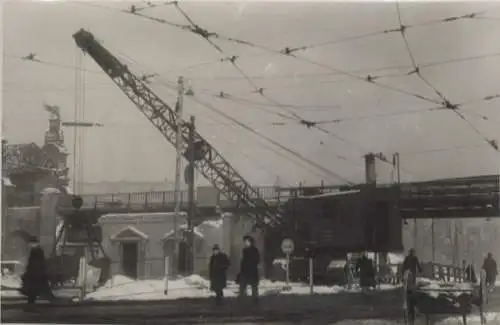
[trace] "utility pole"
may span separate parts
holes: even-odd
[[[193,221],[194,221],[196,211],[195,200],[194,164],[195,162],[195,117],[191,115],[189,124],[188,149],[188,157],[189,163],[187,167],[188,179],[188,200],[189,206],[187,223],[188,229],[188,245],[189,249],[188,266],[188,270],[192,273],[194,270],[195,253]]]
[[[396,166],[396,176],[397,184],[400,185],[400,180],[401,182],[400,175],[400,155],[397,151],[394,155]]]
[[[179,223],[182,199],[181,194],[181,182],[182,146],[182,128],[183,124],[182,119],[184,89],[184,82],[183,77],[179,77],[178,82],[178,96],[176,108],[176,120],[177,124],[176,137],[176,162],[175,185],[175,203],[174,226],[174,246],[173,259],[172,263],[174,272],[177,274],[179,271]]]
[[[369,196],[367,204],[368,208],[368,212],[372,229],[371,236],[373,237],[368,241],[372,244],[378,245],[380,238],[378,238],[377,229],[376,231],[377,226],[375,225],[377,216],[376,201],[376,188],[377,184],[376,167],[376,157],[374,153],[369,153],[364,156],[365,160],[365,181],[369,192]],[[384,259],[386,254],[383,252],[377,252],[375,257],[376,261],[377,269],[381,260]]]
[[[433,217],[431,220],[431,226],[432,244],[432,261],[435,262],[436,262],[436,258],[435,253],[436,253],[435,240],[435,220]]]

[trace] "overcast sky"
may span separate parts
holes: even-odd
[[[305,60],[288,57],[246,45],[222,40],[213,40],[225,51],[223,56],[198,35],[123,12],[132,3],[118,2],[102,2],[95,6],[79,3],[11,1],[3,6],[3,87],[2,91],[3,135],[10,143],[35,142],[42,144],[48,115],[42,107],[43,102],[61,106],[63,120],[73,120],[75,101],[75,67],[81,54],[71,35],[81,28],[87,29],[136,74],[159,73],[152,81],[151,88],[170,105],[175,103],[175,92],[172,88],[178,76],[184,75],[199,101],[207,103],[264,134],[292,150],[355,183],[364,180],[362,155],[369,151],[385,153],[388,157],[400,151],[403,181],[498,173],[500,154],[487,145],[483,138],[500,140],[500,100],[483,101],[483,97],[500,94],[500,3],[420,4],[400,3],[402,24],[411,25],[478,12],[489,18],[460,20],[414,27],[406,30],[407,39],[413,56],[426,80],[452,103],[472,102],[461,109],[468,123],[451,110],[423,111],[438,106],[432,102],[333,72],[338,69],[360,76],[390,75],[376,82],[439,101],[438,95],[416,75],[403,76],[413,68],[402,34],[393,32],[310,48],[293,53]],[[179,6],[200,26],[210,31],[277,50],[326,42],[399,27],[396,3],[363,4],[331,3],[206,2],[181,2]],[[85,120],[102,123],[106,127],[87,130],[83,162],[84,180],[88,182],[107,180],[154,181],[174,178],[175,150],[100,69],[88,55],[83,61],[85,68]],[[301,181],[316,185],[322,178],[327,183],[342,183],[314,167],[186,97],[185,115],[195,114],[198,131],[215,146],[238,171],[253,184],[274,184],[278,176],[283,185]],[[140,13],[184,25],[188,21],[171,5],[146,9]],[[307,120],[322,121],[345,119],[338,123],[320,124],[330,135],[313,128],[308,129],[277,114],[290,115],[290,110]],[[219,60],[232,55],[238,56],[236,63],[255,85],[263,88],[267,99],[254,92],[253,87],[233,65]],[[391,167],[381,162],[379,169],[380,177],[387,181]],[[65,129],[67,149],[73,154],[72,129]],[[498,54],[480,59],[438,64],[434,63],[492,54]],[[44,64],[19,59],[33,51]],[[228,100],[214,96],[222,91],[232,96]],[[413,114],[390,115],[414,110],[423,110]],[[483,135],[478,135],[469,122]],[[392,66],[399,69],[378,69]]]

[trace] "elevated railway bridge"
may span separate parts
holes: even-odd
[[[451,179],[445,179],[421,182],[403,183],[399,185],[379,185],[379,188],[396,186],[396,200],[402,219],[488,218],[500,216],[499,201],[499,175],[480,176]],[[151,192],[117,193],[109,194],[83,195],[83,209],[101,215],[112,213],[173,212],[175,208],[175,191],[153,191]],[[259,197],[266,200],[270,209],[277,208],[285,203],[290,199],[302,196],[324,195],[362,189],[363,185],[356,186],[328,186],[306,187],[256,187]],[[223,212],[244,213],[255,212],[255,208],[251,210],[249,208],[239,207],[237,203],[226,200],[219,195],[209,203],[205,202],[197,195],[197,208],[199,217],[213,216]],[[188,211],[188,195],[187,190],[181,192],[181,210]]]

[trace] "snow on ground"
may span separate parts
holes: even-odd
[[[0,284],[2,288],[1,295],[1,297],[9,298],[14,297],[19,297],[23,296],[16,290],[21,287],[21,280],[18,275],[10,274],[4,274],[6,275],[2,275],[1,279]]]
[[[0,285],[3,287],[16,289],[20,287],[21,285],[21,280],[19,276],[12,274],[5,274],[7,275],[2,275],[0,282]]]
[[[369,320],[344,320],[330,325],[405,325],[404,321],[394,321],[375,319]],[[434,323],[437,325],[455,325],[462,324],[461,318],[454,317],[450,317]],[[500,313],[488,313],[484,315],[486,316],[488,325],[500,325]],[[481,325],[480,319],[478,315],[472,315],[468,317],[467,322],[468,325]],[[421,319],[417,319],[415,323],[417,325],[421,324],[425,324],[425,320]]]
[[[192,275],[187,277],[169,280],[168,283],[168,292],[166,296],[164,293],[165,285],[164,280],[135,280],[119,275],[109,280],[104,286],[86,296],[87,300],[157,300],[187,298],[200,298],[213,296],[213,294],[209,289],[210,286],[209,281],[197,275]],[[305,284],[292,283],[287,286],[285,282],[274,282],[267,280],[261,280],[259,287],[259,291],[260,295],[296,294],[301,295],[310,294],[309,286]],[[345,292],[344,287],[338,286],[314,286],[314,293],[319,294],[327,294]],[[237,295],[239,288],[234,282],[229,282],[224,294],[228,297],[233,297]],[[389,290],[395,286],[383,285],[380,290]]]

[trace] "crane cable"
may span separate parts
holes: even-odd
[[[79,193],[83,193],[83,186],[85,171],[84,165],[86,142],[86,138],[87,128],[82,126],[79,138],[80,147],[79,150]],[[80,113],[79,122],[85,121],[86,101],[86,82],[85,63],[84,59],[83,52],[79,53],[82,57],[80,73],[81,82],[80,87],[80,95],[81,93],[80,102]],[[77,125],[76,128],[80,128]]]
[[[75,73],[74,78],[75,76],[74,89],[74,98],[73,119],[75,122],[78,120],[79,106],[79,100],[78,102],[80,85],[79,84],[79,70],[81,66],[81,61],[82,57],[78,48],[75,57]],[[77,185],[78,157],[78,131],[76,127],[73,130],[73,161],[72,180],[72,184],[74,194],[78,193]]]

